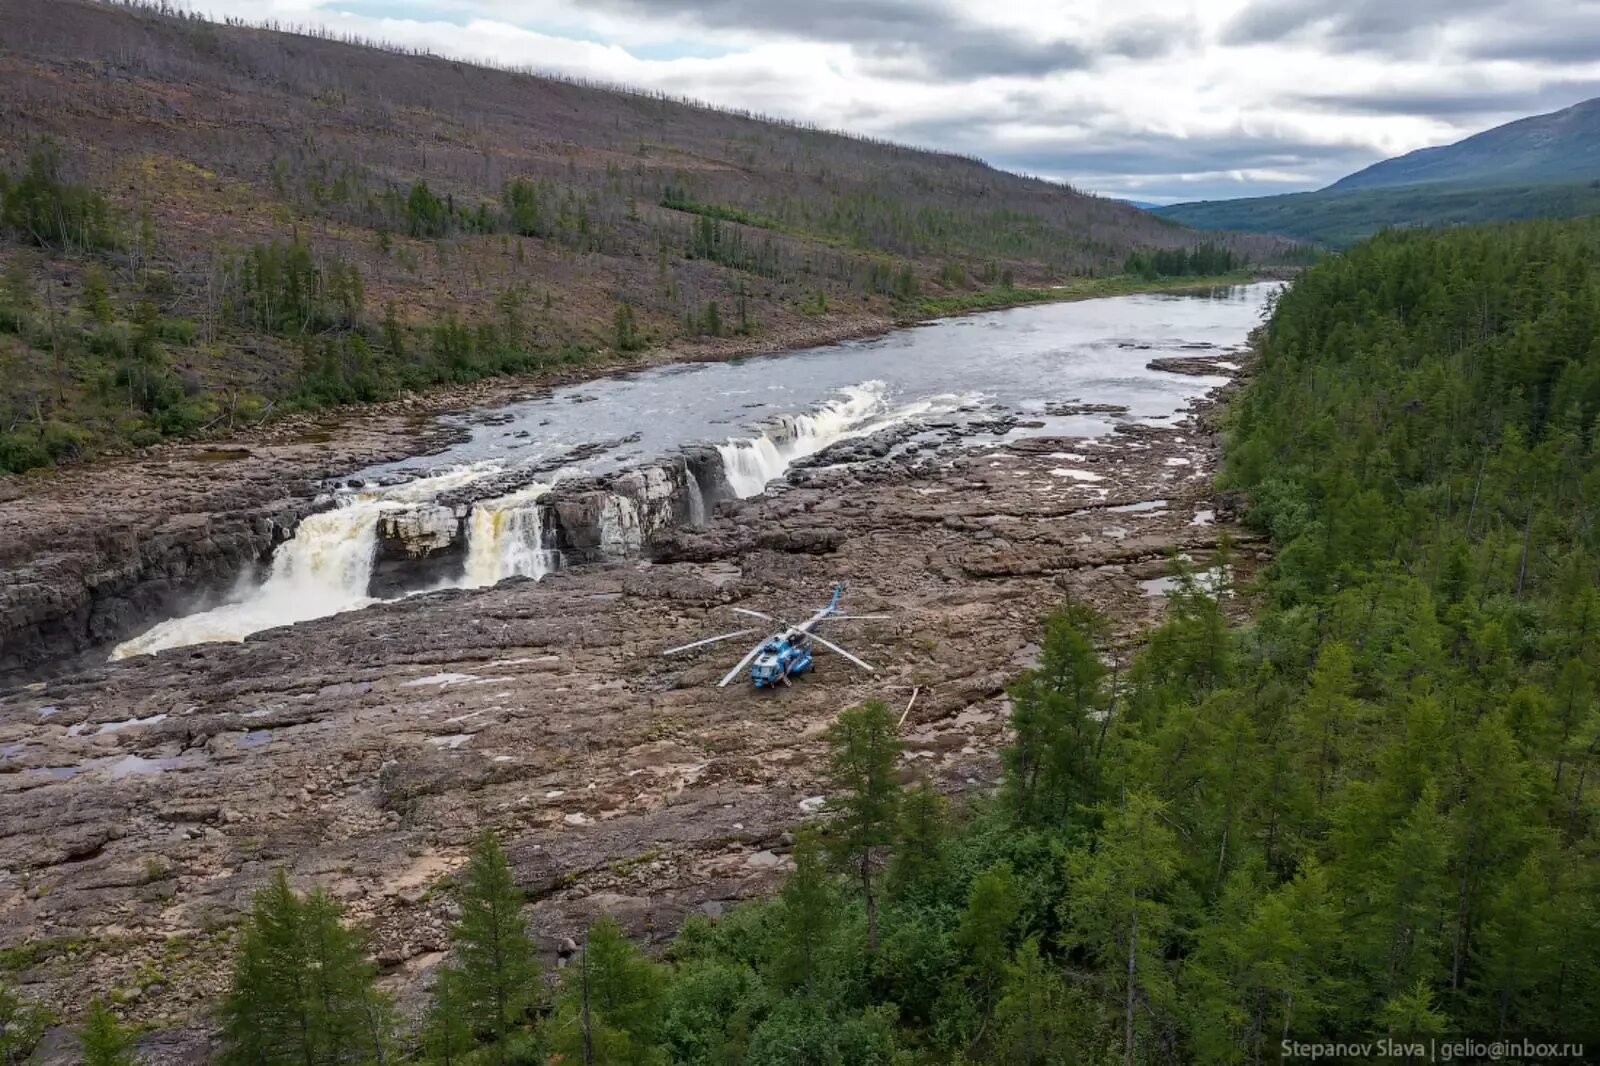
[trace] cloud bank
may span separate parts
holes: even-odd
[[[1376,160],[1600,95],[1600,0],[1223,0],[1183,4],[1162,0],[1015,0],[1006,4],[921,0],[191,0],[190,6],[212,15],[320,26],[441,52],[621,82],[861,133],[979,156],[999,166],[1065,181],[1107,195],[1162,201],[1257,195],[1317,188]]]

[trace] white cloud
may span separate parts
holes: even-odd
[[[450,54],[607,80],[969,154],[1099,191],[1154,200],[1259,194],[1317,187],[1382,157],[1452,140],[1530,112],[1553,109],[1600,93],[1600,36],[1581,32],[1600,23],[1600,0],[1357,0],[1333,7],[1307,0],[1230,0],[1173,4],[1164,0],[1015,0],[1003,5],[942,0],[495,0],[191,0],[191,6],[211,14],[319,26]]]

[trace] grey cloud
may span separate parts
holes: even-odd
[[[1299,102],[1325,111],[1379,116],[1396,115],[1423,115],[1455,120],[1482,120],[1487,124],[1498,124],[1519,117],[1558,110],[1600,94],[1600,81],[1584,79],[1562,79],[1530,91],[1500,90],[1491,88],[1423,90],[1377,89],[1346,93],[1303,94],[1294,98]]]
[[[1473,58],[1541,61],[1562,64],[1600,63],[1600,3],[1593,0],[1578,0],[1558,7],[1535,21],[1520,20],[1513,26],[1497,26],[1469,49],[1469,53]]]
[[[1222,39],[1229,44],[1260,44],[1300,37],[1313,38],[1335,48],[1392,52],[1405,51],[1414,37],[1425,35],[1446,23],[1503,9],[1516,10],[1504,0],[1349,0],[1331,5],[1322,0],[1259,0],[1238,14],[1224,30]]]
[[[1079,180],[1097,175],[1167,179],[1163,188],[1177,187],[1176,175],[1249,170],[1276,170],[1306,173],[1318,184],[1372,163],[1379,157],[1372,150],[1348,145],[1320,143],[1237,130],[1214,136],[1188,138],[1153,132],[1110,133],[1067,126],[1094,118],[1089,112],[1063,112],[1058,116],[1026,108],[1013,112],[1008,105],[1004,111],[901,123],[886,132],[894,139],[933,144],[986,159],[997,166],[1036,174],[1077,176]],[[1010,118],[1065,126],[1059,140],[1020,147],[1009,145],[997,131]]]
[[[1160,22],[1114,28],[1102,38],[1090,40],[1042,40],[981,23],[936,0],[634,0],[590,0],[594,5],[632,16],[689,20],[706,29],[738,29],[850,45],[870,62],[874,72],[888,76],[939,77],[960,80],[1009,75],[1032,77],[1092,67],[1099,59],[1112,56],[1147,59],[1166,54],[1190,37],[1191,29],[1181,22]]]

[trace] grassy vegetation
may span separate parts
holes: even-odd
[[[213,259],[204,319],[164,314],[156,300],[173,282],[164,272],[134,258],[88,257],[76,279],[30,251],[13,250],[0,273],[0,368],[6,372],[6,388],[0,392],[0,473],[25,471],[106,449],[144,445],[252,423],[270,414],[379,400],[446,383],[462,383],[497,374],[526,373],[586,359],[593,347],[542,343],[518,294],[503,295],[494,316],[469,326],[449,315],[431,324],[403,324],[391,313],[378,322],[364,315],[363,278],[357,266],[296,241],[263,242],[240,254]],[[203,370],[231,344],[248,340],[273,343],[282,356],[273,376],[248,384],[208,381]],[[45,217],[65,217],[56,203],[90,196],[77,186],[29,191]],[[618,313],[619,343],[624,351],[643,346],[629,314]],[[0,221],[13,216],[15,182],[0,197]],[[65,241],[50,249],[51,234],[38,230],[50,253],[66,252]],[[109,279],[120,272],[122,283],[114,293]]]
[[[758,228],[781,230],[785,228],[783,223],[776,219],[750,212],[736,207],[701,203],[688,198],[677,190],[669,187],[663,194],[659,205],[665,208],[724,221],[730,221]]]
[[[161,261],[164,234],[146,212],[133,219],[118,216],[92,187],[62,177],[59,148],[46,141],[15,175],[0,171],[0,233],[35,247],[11,246],[0,261],[0,367],[7,371],[0,402],[0,472],[21,472],[104,451],[237,428],[276,414],[388,399],[414,390],[583,362],[604,349],[628,355],[675,336],[752,335],[764,312],[754,286],[782,275],[783,259],[773,242],[747,240],[743,213],[674,199],[680,210],[698,209],[681,251],[684,262],[711,263],[738,275],[727,296],[687,305],[674,323],[648,319],[629,299],[615,306],[607,333],[566,324],[525,285],[507,284],[470,320],[449,305],[432,319],[400,318],[391,302],[379,317],[369,300],[371,266],[293,235],[214,251],[199,277]],[[1181,250],[1129,256],[1142,276],[1081,277],[1055,288],[1016,288],[1008,264],[946,259],[931,278],[909,261],[875,254],[852,258],[846,292],[827,282],[793,301],[800,315],[825,314],[857,293],[902,316],[915,317],[1173,284],[1153,276],[1162,265],[1233,260],[1233,254],[1205,244],[1193,256]],[[465,233],[481,239],[549,241],[579,251],[598,233],[547,187],[510,180],[498,201],[467,210],[421,183],[373,200],[381,243],[397,230],[434,244],[437,256]],[[230,359],[241,348],[267,353],[253,374],[228,373]],[[972,290],[973,276],[990,287]]]
[[[1600,181],[1483,186],[1440,183],[1400,187],[1325,191],[1256,198],[1178,204],[1156,209],[1157,215],[1205,230],[1238,230],[1279,234],[1342,248],[1386,228],[1460,225],[1498,220],[1580,217],[1600,212]]]

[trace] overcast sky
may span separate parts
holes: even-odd
[[[328,27],[466,58],[483,58],[626,83],[869,135],[976,155],[1001,167],[1062,180],[1104,194],[1159,201],[1248,196],[1316,188],[1380,158],[1452,140],[1520,116],[1553,110],[1600,95],[1600,0],[1053,0],[294,0],[187,0],[199,11]]]

